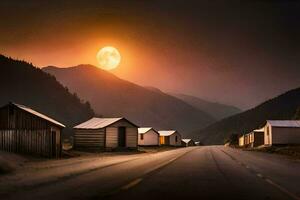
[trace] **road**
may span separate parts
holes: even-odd
[[[153,154],[142,155],[131,159],[126,159],[121,162],[87,171],[73,174],[43,183],[26,187],[19,187],[5,191],[1,196],[5,199],[78,199],[109,199],[113,200],[124,199],[185,199],[189,198],[216,199],[300,199],[300,162],[287,159],[285,157],[263,153],[237,150],[220,146],[207,146],[205,147],[198,147],[182,148],[175,150]]]

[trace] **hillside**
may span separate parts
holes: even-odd
[[[174,96],[197,108],[209,114],[217,120],[221,120],[222,119],[236,114],[242,112],[239,108],[232,106],[222,104],[213,102],[211,102],[201,99],[197,97],[192,96],[183,94],[171,94]]]
[[[67,88],[63,87],[54,77],[48,74],[28,63],[23,61],[19,61],[0,55],[0,72],[1,76],[0,81],[0,88],[1,92],[0,101],[0,106],[6,104],[10,101],[25,105],[37,110],[65,124],[66,126],[71,127],[76,124],[93,116],[93,111],[88,103],[82,103],[76,95],[70,93]]]
[[[65,68],[49,67],[43,68],[43,70],[53,75],[64,85],[68,87],[71,91],[76,92],[79,96],[88,100],[91,104],[95,112],[110,117],[124,116],[142,126],[151,126],[160,129],[177,129],[183,133],[193,130],[205,127],[207,125],[215,121],[211,116],[176,98],[166,94],[158,90],[157,91],[139,86],[130,82],[121,79],[110,73],[90,65],[80,65],[75,67]]]
[[[222,120],[211,125],[204,129],[197,131],[191,133],[192,136],[202,140],[205,144],[222,144],[227,137],[232,134],[244,134],[263,125],[266,120],[278,120],[293,119],[299,116],[300,100],[300,88],[298,88],[287,92],[279,96],[269,100],[261,104],[254,108],[241,113]]]

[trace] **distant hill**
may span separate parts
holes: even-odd
[[[79,123],[93,116],[94,115],[93,111],[88,103],[82,103],[76,95],[71,93],[55,79],[55,77],[48,74],[26,62],[16,60],[0,55],[0,89],[1,93],[0,98],[0,106],[6,104],[10,101],[26,105],[63,123],[70,128],[75,124]]]
[[[216,120],[220,120],[222,119],[236,114],[242,112],[239,108],[232,106],[222,104],[213,102],[211,102],[201,99],[197,97],[192,96],[183,94],[171,94],[174,96],[197,108],[209,114],[215,118]]]
[[[266,120],[279,120],[294,119],[299,117],[300,103],[300,88],[298,88],[287,92],[279,96],[269,100],[261,104],[254,108],[233,116],[227,118],[213,124],[204,129],[197,131],[191,133],[192,136],[199,139],[207,144],[222,144],[226,138],[227,138],[232,134],[244,134],[263,125]]]
[[[69,88],[72,92],[76,92],[81,97],[88,100],[91,104],[95,112],[110,117],[124,116],[142,126],[150,126],[159,129],[177,129],[183,133],[183,134],[189,131],[202,128],[215,121],[213,117],[206,113],[197,109],[181,100],[157,90],[152,89],[139,86],[128,81],[123,80],[110,73],[91,65],[80,65],[75,67],[65,68],[49,67],[43,68],[43,70],[55,76],[61,83]]]

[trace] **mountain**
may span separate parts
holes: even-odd
[[[52,76],[26,62],[16,60],[0,55],[0,89],[1,93],[0,98],[0,106],[4,105],[11,101],[28,106],[61,122],[68,127],[63,133],[68,133],[73,126],[93,116],[94,114],[88,102],[84,103],[74,94],[72,94]]]
[[[49,67],[43,68],[43,70],[55,76],[61,83],[69,88],[72,92],[76,92],[79,96],[91,102],[92,108],[98,113],[108,117],[124,116],[142,126],[150,126],[159,129],[177,129],[183,133],[204,127],[215,121],[211,116],[204,112],[197,109],[181,100],[157,90],[143,87],[121,79],[110,73],[91,65],[81,65],[73,67],[65,68]]]
[[[217,120],[221,120],[222,119],[236,114],[242,112],[239,108],[232,106],[222,104],[213,102],[211,102],[201,99],[197,97],[192,96],[183,94],[171,94],[174,96],[197,108],[209,114]]]
[[[300,87],[289,91],[279,96],[269,100],[261,104],[254,108],[233,116],[227,118],[217,122],[201,130],[192,132],[191,135],[199,139],[200,138],[204,143],[209,144],[221,144],[232,134],[243,134],[247,133],[256,128],[263,126],[266,120],[283,120],[294,119],[299,117],[300,104]]]

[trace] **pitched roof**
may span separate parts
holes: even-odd
[[[34,110],[30,108],[20,104],[12,103],[11,104],[19,108],[20,109],[25,111],[34,115],[50,122],[61,127],[65,127],[66,126],[61,123],[49,117]]]
[[[162,130],[157,132],[161,135],[159,136],[169,136],[175,133],[177,131],[175,130]]]
[[[89,120],[82,123],[74,127],[76,129],[97,129],[104,128],[124,118],[98,118],[94,117]]]
[[[267,120],[267,124],[268,122],[271,126],[276,127],[299,127],[300,129],[300,120]]]
[[[252,131],[254,132],[264,132],[264,128],[259,128],[261,129],[256,129]]]
[[[142,128],[138,128],[138,132],[139,134],[143,134],[147,132],[153,128],[151,127],[140,127]]]
[[[188,143],[193,140],[191,139],[183,139],[181,140],[185,143]]]

